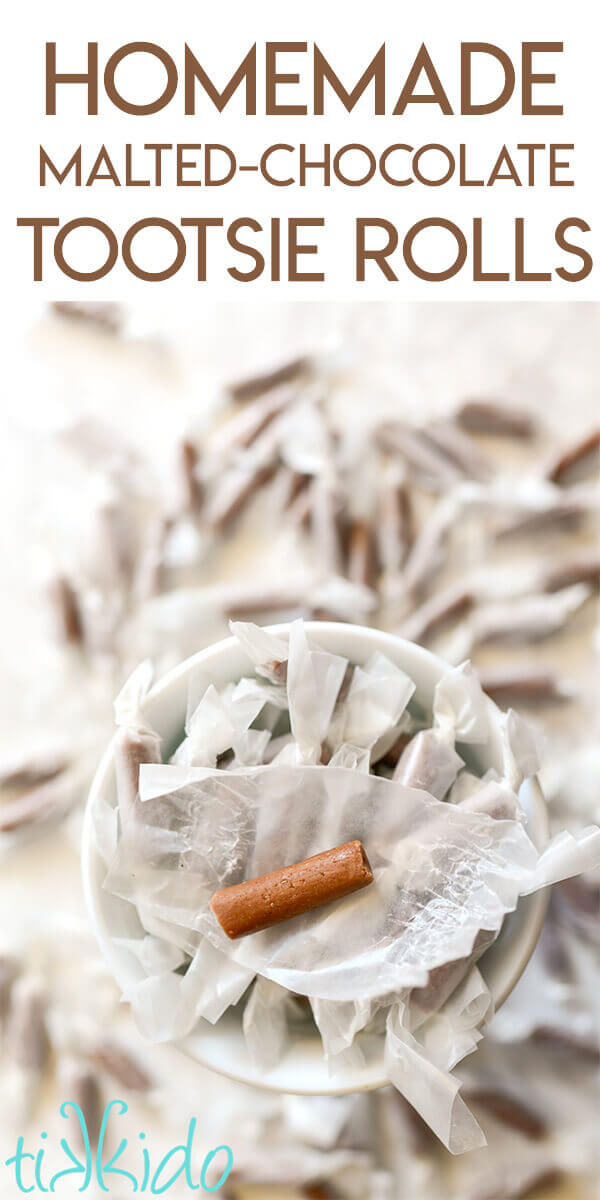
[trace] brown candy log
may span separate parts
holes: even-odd
[[[348,576],[353,582],[364,585],[372,589],[376,588],[379,572],[378,549],[374,527],[368,520],[357,518],[351,522],[349,534],[348,561]]]
[[[569,447],[556,458],[547,471],[547,478],[552,482],[560,486],[567,485],[583,474],[597,474],[600,466],[600,429],[595,429]]]
[[[471,400],[464,402],[455,415],[455,419],[460,427],[467,432],[472,433],[521,439],[530,439],[535,434],[535,424],[531,415],[525,411],[508,407],[498,401]]]
[[[474,594],[460,587],[452,586],[436,594],[413,611],[398,631],[400,636],[421,644],[433,633],[451,624],[455,624],[471,610],[475,599]]]
[[[62,1063],[60,1074],[62,1092],[66,1101],[78,1105],[84,1118],[91,1147],[95,1149],[98,1143],[104,1108],[99,1080],[94,1072],[83,1062],[73,1058],[68,1058]],[[77,1124],[77,1139],[80,1146],[84,1143],[81,1127]]]
[[[224,483],[215,499],[208,517],[209,522],[218,533],[228,532],[231,526],[259,490],[272,480],[277,468],[276,460],[272,462],[257,466],[249,470],[236,470]]]
[[[160,747],[160,739],[153,732],[121,728],[116,737],[114,758],[117,789],[118,807],[122,830],[134,818],[137,807],[139,792],[139,772],[142,764],[156,764],[161,762]]]
[[[253,375],[230,384],[227,388],[228,393],[233,401],[239,403],[246,402],[275,388],[282,384],[288,383],[306,373],[309,367],[309,359],[305,356],[299,356],[275,366],[269,370]]]
[[[153,1086],[152,1080],[135,1058],[115,1042],[106,1039],[96,1043],[92,1048],[89,1054],[90,1060],[101,1070],[111,1077],[128,1091],[143,1094],[150,1092]]]
[[[414,540],[414,518],[412,501],[410,491],[406,483],[401,479],[394,479],[384,487],[379,498],[378,513],[378,527],[379,555],[384,569],[393,574],[399,572],[405,562]]]
[[[222,889],[214,894],[211,901],[211,908],[227,936],[232,939],[254,933],[313,910],[368,886],[373,880],[373,874],[361,841],[354,841],[313,856],[301,862],[281,868],[261,877]]]
[[[115,334],[120,331],[123,320],[123,315],[121,306],[113,302],[91,302],[53,301],[50,306],[52,310],[57,316],[92,327],[96,327],[102,332]]]
[[[566,700],[569,695],[569,690],[560,678],[550,671],[536,668],[525,669],[508,667],[498,670],[480,671],[479,676],[482,689],[499,705],[506,706],[512,703],[541,703]]]
[[[181,441],[179,448],[179,459],[184,508],[191,513],[198,513],[202,507],[204,499],[204,486],[198,474],[198,470],[200,459],[199,451],[192,441],[186,438]]]
[[[24,1071],[30,1071],[41,1074],[47,1065],[51,1051],[46,1021],[47,1009],[46,995],[37,980],[29,977],[23,977],[16,982],[12,990],[11,1003],[6,1035],[6,1046],[11,1061]]]
[[[78,796],[78,790],[75,779],[64,772],[38,786],[22,792],[14,798],[0,805],[0,834],[8,834],[19,833],[34,827],[62,819],[72,807]]]
[[[70,645],[81,646],[84,641],[84,633],[83,622],[78,595],[70,582],[65,576],[57,576],[50,586],[50,598],[54,610],[58,632],[60,639]]]
[[[549,594],[580,583],[585,583],[596,588],[600,585],[600,555],[584,558],[564,561],[556,565],[549,567],[543,572],[541,580],[541,589]]]
[[[516,1130],[529,1139],[537,1141],[545,1137],[548,1132],[546,1123],[541,1116],[514,1095],[493,1088],[477,1087],[463,1089],[463,1097],[467,1102],[477,1105],[492,1116],[502,1124]]]
[[[17,959],[11,955],[7,954],[0,954],[0,1028],[3,1027],[10,1011],[12,989],[20,970],[20,965]]]
[[[482,453],[477,446],[461,429],[459,425],[451,420],[437,419],[422,429],[423,437],[437,450],[441,452],[454,466],[468,477],[482,481],[489,479],[493,473],[493,468],[490,462]]]

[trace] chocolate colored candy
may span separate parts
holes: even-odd
[[[459,426],[468,432],[496,436],[501,436],[520,439],[529,439],[535,434],[535,422],[528,412],[508,407],[504,403],[484,400],[468,400],[458,409],[455,418]]]
[[[421,430],[411,427],[400,421],[388,421],[380,425],[377,432],[378,444],[382,450],[393,455],[398,455],[404,462],[411,477],[428,491],[439,492],[451,487],[464,477],[464,472],[436,446],[426,438]]]
[[[591,555],[587,557],[564,561],[556,566],[550,567],[543,573],[541,578],[542,590],[548,593],[552,593],[574,585],[578,583],[585,583],[597,589],[600,585],[600,555]]]
[[[224,931],[231,940],[265,929],[341,898],[367,886],[373,881],[373,875],[364,847],[360,841],[354,841],[313,856],[301,862],[279,869],[261,877],[220,890],[212,896],[211,908]]]
[[[587,1064],[597,1070],[600,1065],[600,1047],[596,1041],[576,1034],[572,1034],[565,1030],[550,1026],[541,1025],[533,1033],[531,1037],[532,1042],[547,1051],[564,1055],[568,1058],[578,1060]]]
[[[439,800],[443,800],[463,765],[462,760],[451,745],[442,738],[435,729],[421,730],[409,741],[394,770],[393,777],[406,787],[422,789]]]
[[[464,473],[466,477],[482,481],[489,479],[493,473],[492,463],[487,459],[468,435],[463,432],[458,423],[448,420],[439,419],[432,422],[423,429],[422,433],[425,438],[434,448],[442,453],[456,468]]]
[[[233,523],[260,489],[272,480],[277,468],[276,460],[257,466],[249,470],[240,469],[232,473],[216,498],[209,515],[209,522],[216,531],[221,534],[227,532]]]
[[[62,1065],[60,1074],[62,1091],[67,1101],[78,1106],[83,1115],[91,1146],[95,1148],[98,1143],[104,1108],[100,1084],[97,1076],[85,1063],[73,1058],[68,1058]],[[77,1140],[81,1147],[84,1143],[81,1127],[77,1120]]]
[[[318,1182],[305,1185],[302,1194],[307,1200],[336,1200],[341,1194],[327,1182]]]
[[[53,312],[62,318],[85,325],[97,327],[100,331],[115,334],[120,331],[122,323],[122,310],[118,304],[111,302],[102,302],[96,303],[88,302],[80,303],[69,301],[53,301],[50,306]]]
[[[548,1132],[546,1123],[540,1114],[530,1108],[514,1095],[498,1089],[474,1086],[463,1091],[464,1098],[488,1112],[498,1121],[505,1126],[515,1129],[529,1139],[536,1141],[545,1137]]]
[[[49,782],[58,776],[68,765],[66,758],[61,754],[50,752],[46,754],[42,753],[38,756],[34,755],[28,758],[6,763],[0,766],[0,788],[13,789],[20,791],[32,788]]]
[[[307,373],[310,366],[309,359],[305,356],[300,356],[279,364],[265,371],[230,384],[227,389],[232,400],[238,403],[249,401],[283,384],[288,383]]]
[[[115,748],[115,769],[117,786],[118,808],[122,829],[134,817],[139,795],[139,773],[141,764],[160,763],[161,759],[158,739],[153,733],[144,731],[131,731],[124,728],[118,732]]]
[[[84,643],[84,632],[82,616],[78,597],[74,588],[68,579],[63,576],[58,576],[53,581],[50,588],[50,597],[55,613],[58,633],[61,639],[68,644],[80,646]]]
[[[398,631],[400,636],[421,644],[433,633],[450,624],[455,624],[471,610],[475,600],[475,595],[461,587],[452,586],[438,593],[414,610]]]
[[[377,584],[379,568],[377,542],[374,528],[368,520],[358,518],[351,522],[349,534],[348,563],[348,576],[352,581],[366,586],[373,589]]]
[[[92,1062],[120,1085],[130,1092],[145,1094],[152,1090],[152,1080],[134,1057],[118,1043],[105,1039],[96,1043],[90,1050],[89,1057]]]
[[[17,959],[10,955],[1,953],[0,956],[0,1028],[3,1028],[10,1011],[12,989],[20,970],[20,965]]]
[[[479,676],[482,688],[497,704],[505,706],[512,703],[521,703],[525,702],[540,703],[566,700],[569,696],[569,690],[557,675],[548,670],[532,668],[526,669],[509,667],[498,670],[480,671]]]
[[[198,475],[198,466],[200,458],[199,451],[192,441],[186,438],[181,441],[179,448],[179,457],[182,485],[184,506],[187,511],[193,513],[199,512],[202,507],[204,498],[204,487]]]
[[[61,773],[40,785],[22,792],[14,798],[0,804],[0,834],[13,834],[60,819],[69,811],[76,799],[76,792],[73,779],[65,774]]]
[[[548,469],[547,478],[552,482],[560,486],[567,485],[583,475],[591,476],[597,474],[600,463],[600,429],[594,429],[570,446],[555,459]]]
[[[46,1021],[47,1011],[47,1000],[41,985],[36,978],[24,977],[16,982],[12,990],[11,1004],[6,1033],[6,1045],[11,1061],[22,1070],[40,1073],[45,1069],[50,1055],[50,1043]]]
[[[399,572],[403,566],[414,540],[414,515],[410,490],[402,477],[396,477],[386,484],[380,493],[378,521],[378,550],[383,568],[392,574]]]
[[[266,590],[262,592],[249,590],[247,595],[239,594],[229,602],[225,603],[224,608],[227,619],[231,621],[247,621],[256,620],[260,622],[266,622],[273,621],[274,614],[287,613],[293,614],[307,609],[304,599],[300,591],[284,590]]]

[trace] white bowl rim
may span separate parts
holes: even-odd
[[[319,1034],[295,1040],[282,1061],[268,1073],[260,1070],[248,1060],[239,1019],[229,1012],[214,1026],[203,1023],[200,1029],[178,1043],[178,1048],[201,1064],[238,1081],[272,1091],[299,1094],[335,1095],[387,1086],[388,1082],[381,1052],[342,1079],[330,1076],[322,1053]],[[82,833],[82,869],[84,894],[92,927],[106,962],[123,991],[144,976],[134,956],[115,945],[106,912],[110,903],[132,908],[126,901],[117,901],[101,888],[100,876],[104,868],[92,834],[92,810],[99,796],[109,789],[115,795],[110,783],[116,739],[112,738],[99,764],[88,797]],[[478,963],[490,989],[496,1010],[502,1005],[520,978],[535,948],[548,905],[547,890],[522,899],[515,912],[508,915],[502,933]],[[412,675],[419,673],[429,681],[417,689],[420,695],[433,687],[448,664],[421,646],[380,630],[341,622],[304,622],[307,634],[328,649],[360,662],[377,650],[398,661]],[[142,709],[149,719],[166,695],[182,687],[199,667],[208,673],[229,657],[247,659],[236,637],[230,637],[202,649],[165,674],[149,692]],[[520,795],[527,815],[528,832],[539,849],[549,838],[546,805],[537,779],[531,779],[524,784]],[[499,754],[499,711],[489,700],[491,750]],[[289,622],[265,627],[276,636],[289,632]],[[177,723],[182,732],[184,716],[183,710]],[[351,641],[354,651],[347,653]],[[509,933],[514,927],[518,936]]]

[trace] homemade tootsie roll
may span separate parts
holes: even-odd
[[[281,922],[294,918],[360,890],[373,882],[373,875],[363,846],[358,840],[313,856],[300,863],[280,868],[258,878],[220,890],[213,895],[210,906],[220,925],[230,939],[261,931]]]

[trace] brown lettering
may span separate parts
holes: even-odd
[[[198,81],[218,111],[221,113],[239,86],[245,81],[245,115],[256,115],[257,82],[256,77],[256,44],[253,45],[222,91],[218,90],[192,52],[186,43],[185,50],[185,115],[195,115],[195,82]]]
[[[139,41],[125,44],[112,54],[106,65],[104,73],[104,82],[106,93],[114,105],[122,111],[131,115],[151,115],[161,110],[171,101],[177,89],[178,75],[175,63],[163,48],[154,43]],[[148,54],[158,59],[166,69],[167,80],[164,90],[157,99],[145,104],[135,104],[124,99],[116,88],[115,79],[116,69],[125,58],[134,53]]]
[[[81,161],[82,149],[81,144],[76,150],[62,172],[58,170],[48,155],[44,148],[40,145],[40,186],[46,186],[46,168],[49,168],[52,173],[59,183],[63,183],[73,168],[75,169],[75,182],[76,186],[81,186],[82,178],[82,163]]]
[[[60,222],[58,218],[17,218],[17,227],[29,227],[33,228],[33,280],[36,282],[41,282],[43,278],[43,231],[44,227],[54,227],[59,226]]]
[[[414,275],[421,279],[433,282],[442,282],[457,274],[463,266],[467,256],[467,242],[461,229],[448,219],[440,218],[426,218],[416,223],[406,234],[403,245],[403,253],[404,261]],[[413,254],[413,246],[418,234],[427,229],[436,227],[448,230],[454,237],[457,243],[457,253],[454,263],[449,267],[441,271],[429,271],[419,266],[416,261]]]
[[[185,238],[178,227],[171,222],[163,218],[147,218],[138,221],[128,229],[123,238],[122,249],[123,262],[131,273],[138,278],[148,282],[160,282],[170,278],[179,271],[185,260],[186,254],[186,245]],[[171,265],[158,272],[151,272],[142,268],[134,261],[132,253],[132,244],[136,235],[143,230],[150,228],[162,228],[168,231],[174,239],[177,247],[175,257]]]
[[[282,84],[297,84],[301,78],[297,73],[285,74],[278,73],[277,66],[277,56],[282,53],[306,53],[307,47],[307,42],[266,42],[266,112],[267,116],[278,115],[307,115],[307,105],[298,105],[280,104],[277,99],[277,85]]]
[[[388,257],[396,251],[398,244],[398,233],[396,227],[390,222],[384,219],[374,219],[358,217],[356,224],[356,282],[365,282],[365,264],[367,260],[374,261],[388,281],[397,282],[397,276],[387,261]],[[377,249],[366,249],[366,231],[372,228],[383,229],[387,236],[387,240],[384,247]]]
[[[556,272],[559,277],[568,282],[579,282],[587,277],[591,273],[593,266],[592,256],[585,250],[569,241],[565,236],[565,232],[571,227],[577,228],[583,232],[590,232],[590,226],[583,220],[579,218],[566,218],[561,221],[556,230],[555,237],[556,242],[560,249],[564,249],[567,253],[576,255],[582,260],[582,267],[577,271],[569,272],[565,267],[556,268]]]
[[[322,282],[326,276],[321,272],[304,272],[298,269],[298,256],[305,254],[318,255],[318,245],[311,243],[298,243],[298,232],[304,227],[311,228],[322,227],[326,224],[323,218],[289,218],[288,225],[288,278],[290,282]]]
[[[385,42],[365,70],[351,92],[347,91],[317,45],[314,46],[314,114],[324,115],[324,83],[328,82],[348,113],[352,110],[370,83],[374,80],[374,115],[385,115]]]
[[[87,109],[88,115],[98,115],[98,42],[88,42],[88,68],[86,73],[57,73],[56,66],[56,42],[48,42],[46,46],[46,78],[45,83],[46,115],[56,115],[56,86],[60,83],[78,83],[87,85],[88,93]]]
[[[54,256],[59,269],[70,278],[80,282],[93,282],[106,276],[112,269],[117,261],[118,253],[118,243],[116,235],[110,227],[103,222],[94,218],[79,218],[67,222],[57,233],[54,244]],[[64,254],[64,245],[69,234],[79,228],[94,228],[99,230],[106,239],[108,246],[107,258],[102,266],[92,271],[80,271],[70,266],[66,261]]]
[[[515,85],[515,72],[513,64],[508,55],[499,47],[490,43],[482,42],[466,42],[461,44],[461,114],[466,115],[483,115],[495,112],[502,108],[512,96]],[[494,99],[480,104],[474,104],[472,98],[472,60],[474,54],[486,54],[496,59],[502,66],[504,73],[504,83],[500,95]]]
[[[446,115],[452,115],[453,111],[425,44],[423,43],[418,52],[393,111],[393,115],[403,115],[409,103],[416,103],[420,104],[429,103],[438,104],[442,112]],[[415,90],[417,83],[422,72],[424,72],[432,88],[431,93],[423,94],[417,94]]]
[[[533,105],[533,85],[538,84],[554,84],[557,76],[553,73],[540,74],[533,72],[533,55],[539,53],[563,53],[563,42],[523,42],[522,47],[522,115],[563,115],[563,105]]]

